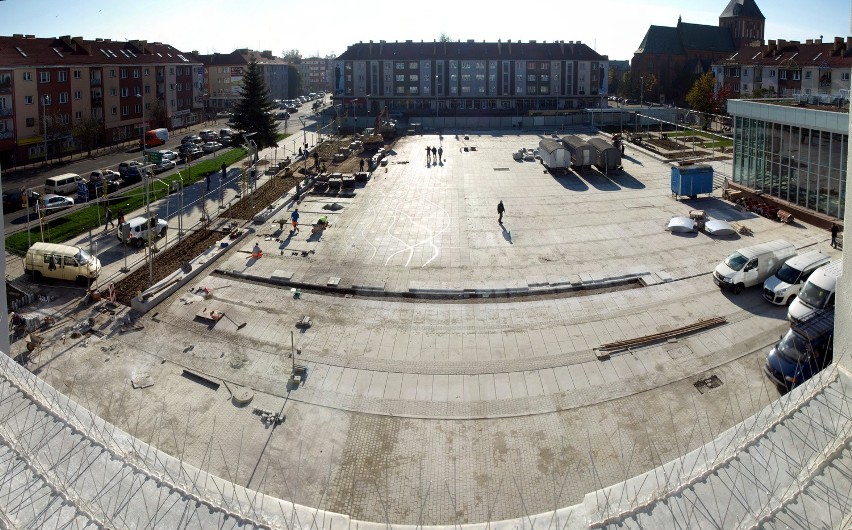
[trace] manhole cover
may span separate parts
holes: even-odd
[[[711,389],[716,388],[722,385],[723,383],[719,377],[715,375],[713,375],[706,378],[698,380],[694,384],[695,388],[702,394]]]

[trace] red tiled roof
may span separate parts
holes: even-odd
[[[846,68],[852,67],[852,50],[846,48],[845,40],[836,47],[835,42],[803,44],[796,42],[776,42],[760,46],[745,46],[727,58],[718,60],[713,63],[720,66],[775,66],[799,68],[807,67]]]
[[[80,37],[37,38],[29,36],[0,36],[0,67],[38,67],[109,64],[114,65],[177,64],[198,64],[198,60],[192,55],[181,51],[167,44],[143,41],[86,40]]]

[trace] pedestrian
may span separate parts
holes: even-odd
[[[303,152],[301,147],[299,147],[298,155],[300,159],[303,155]]]
[[[442,147],[438,147],[437,151],[438,157],[438,161],[441,162],[442,160],[443,151]]]
[[[210,183],[211,181],[210,176],[208,173],[205,178],[206,180],[206,190],[209,191],[210,191]]]
[[[437,153],[437,149],[433,146],[431,149],[432,154],[432,158],[435,164],[436,163],[437,163],[439,159],[438,160]]]
[[[365,159],[361,158],[359,164],[360,172],[363,172],[364,168],[364,160]]]
[[[117,221],[119,226],[125,223],[125,220],[122,208],[119,207],[117,210]]]
[[[497,206],[498,219],[498,223],[502,225],[502,218],[505,211],[505,208],[502,200],[500,200]]]
[[[831,244],[832,248],[837,248],[837,237],[839,230],[839,226],[838,228],[837,224],[832,224],[831,233]]]
[[[106,232],[107,231],[109,227],[114,227],[112,210],[108,207],[106,211],[105,218],[105,223],[104,232]]]
[[[427,164],[431,163],[431,150],[429,146],[426,146],[426,152],[427,160]]]
[[[292,232],[298,233],[299,232],[298,223],[299,215],[298,208],[295,208],[291,215],[292,226],[293,228]]]

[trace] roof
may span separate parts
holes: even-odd
[[[804,68],[808,67],[829,68],[852,68],[852,50],[850,46],[851,42],[839,38],[834,42],[823,42],[819,40],[803,44],[797,41],[780,41],[770,40],[768,44],[759,46],[748,45],[737,50],[730,56],[713,62],[717,66],[773,66],[785,68]]]
[[[682,46],[686,50],[698,50],[714,52],[724,52],[737,50],[736,49],[730,29],[717,26],[685,23],[680,23],[677,29],[680,36]]]
[[[40,38],[32,36],[15,35],[11,36],[0,36],[0,64],[4,67],[36,67],[114,64],[118,65],[167,64],[198,64],[195,56],[181,51],[167,44],[156,42],[150,43],[144,40],[114,41],[107,39],[86,40],[81,37],[64,36],[60,37]]]
[[[765,20],[765,18],[754,0],[731,0],[720,16],[720,18],[742,17],[748,17],[757,18]]]
[[[336,60],[388,60],[413,58],[420,59],[470,60],[477,59],[519,59],[531,61],[540,60],[580,60],[595,61],[608,60],[607,56],[599,54],[585,44],[578,42],[566,42],[540,43],[536,41],[524,42],[501,41],[495,42],[416,42],[410,41],[389,43],[385,41],[351,44],[344,53],[339,56]]]
[[[636,53],[661,54],[677,55],[685,53],[678,35],[677,28],[651,25],[646,34]]]
[[[225,54],[217,53],[202,55],[198,55],[198,59],[206,66],[244,65],[248,64],[248,60],[238,51]]]

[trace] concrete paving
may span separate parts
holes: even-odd
[[[144,330],[121,332],[122,311],[115,320],[90,308],[62,307],[67,325],[91,317],[100,336],[72,339],[61,325],[51,334],[31,369],[104,419],[184,462],[244,487],[303,505],[374,523],[450,525],[526,518],[588,501],[586,495],[648,472],[698,449],[780,398],[760,371],[765,354],[786,326],[786,309],[764,302],[757,287],[738,296],[718,291],[710,276],[715,265],[739,247],[780,238],[839,257],[828,244],[829,233],[801,224],[784,225],[737,210],[717,196],[690,201],[674,201],[669,191],[669,166],[642,150],[628,147],[624,173],[606,176],[595,171],[554,177],[537,162],[515,162],[510,155],[520,147],[536,147],[541,136],[496,132],[457,137],[415,136],[400,138],[388,160],[351,196],[307,195],[298,205],[303,225],[297,234],[266,223],[205,273],[143,318]],[[753,235],[723,238],[665,233],[669,218],[701,207],[713,218],[736,220],[751,228]],[[671,341],[620,351],[601,361],[595,352],[602,344],[670,330],[713,317],[725,317],[727,324]],[[287,419],[275,429],[262,423],[253,407],[285,414]],[[438,165],[426,164],[425,147],[441,145],[445,155]],[[288,382],[294,363],[307,369],[307,379],[296,388]],[[250,406],[237,406],[231,397],[246,388],[254,394]],[[325,214],[332,225],[320,234],[311,234],[310,225]],[[216,309],[229,317],[212,324],[195,315]],[[723,384],[699,390],[693,383],[714,374]],[[130,380],[149,375],[155,385],[134,391]],[[497,224],[497,201],[507,205],[503,225]],[[258,241],[264,258],[252,259],[247,252]],[[593,511],[587,507],[570,512],[581,521]],[[311,316],[311,328],[296,328],[298,319]],[[610,521],[613,513],[600,510],[595,517]],[[335,202],[344,207],[336,211],[323,208]]]

